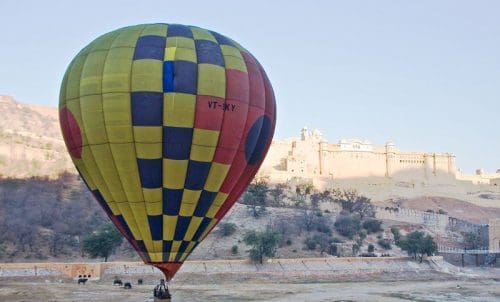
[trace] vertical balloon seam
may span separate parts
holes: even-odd
[[[87,153],[89,157],[94,163],[97,169],[96,173],[97,171],[101,180],[100,183],[105,186],[106,191],[111,195],[110,191],[107,184],[104,180],[104,178],[100,170],[97,165],[97,161],[95,160],[95,156],[91,148],[91,145],[88,140],[87,133],[83,116],[82,103],[81,96],[82,98],[81,92],[79,92],[79,98],[78,103],[80,110],[80,119],[82,123],[81,127],[83,136],[85,136],[86,146],[88,151]],[[94,42],[89,45],[89,50],[83,62],[82,67],[81,73],[79,79],[79,88],[81,91],[81,84],[83,76],[83,72],[89,56],[92,52],[92,48],[95,46],[90,47]],[[105,188],[99,188],[98,183],[100,182],[94,181],[97,191]],[[82,159],[82,165],[86,166],[84,161]],[[109,205],[109,201],[105,200],[105,202]],[[113,213],[113,215],[117,215]]]
[[[96,171],[98,175],[102,180],[100,183],[106,188],[104,188],[109,194],[112,198],[112,195],[97,164],[96,160],[87,137],[85,124],[83,121],[83,117],[79,117],[83,124],[82,125],[83,130],[82,132],[86,139],[87,143],[88,156],[90,157],[96,166]],[[147,259],[147,255],[143,254],[135,238],[126,232],[125,227],[118,222],[116,213],[112,213],[113,216],[109,218],[116,224],[120,231],[136,249],[136,250],[140,251],[139,254],[143,259]],[[87,54],[81,70],[80,78],[79,83],[80,81],[79,89],[81,89],[81,79],[83,75],[83,71],[86,61],[87,63],[88,55],[93,51],[89,46],[89,53]],[[78,104],[80,108],[80,115],[82,111],[81,97],[81,93],[79,93],[79,97]],[[118,205],[116,205],[120,211],[120,215],[123,215],[122,211],[119,209]],[[104,200],[108,205],[110,201],[105,199]],[[93,182],[99,190],[97,182]],[[82,160],[82,165],[85,165],[85,161]]]
[[[251,99],[251,87],[250,74],[249,67],[247,62],[244,58],[242,50],[238,49],[242,57],[242,59],[245,64],[247,71],[247,75],[246,79],[248,82],[249,91],[248,92],[248,106],[244,124],[242,129],[241,138],[236,152],[231,161],[231,167],[233,167],[234,160],[237,159],[238,152],[245,152],[244,147],[244,141],[246,138],[245,132],[247,131],[246,126],[248,122],[250,114],[252,100]],[[217,219],[217,223],[212,225],[208,230],[204,232],[199,240],[200,242],[214,229],[216,225],[224,216],[219,214],[225,207],[228,202],[232,199],[233,191],[237,182],[228,190],[226,200],[221,204],[219,208],[216,212],[213,219]],[[221,186],[222,187],[227,180],[229,175],[230,175],[231,169],[228,172],[228,173]],[[245,168],[243,168],[238,175],[240,178],[242,174],[243,175]],[[246,160],[244,156],[242,160]]]
[[[175,239],[175,235],[177,231],[179,224],[180,210],[182,206],[182,200],[184,197],[185,190],[185,186],[187,179],[188,175],[189,163],[191,153],[194,125],[196,117],[196,99],[197,91],[196,89],[195,102],[195,107],[192,120],[193,118],[191,129],[191,141],[189,145],[189,152],[187,155],[187,159],[188,163],[186,169],[184,177],[182,193],[179,200],[179,211],[176,216],[176,223],[172,226],[173,230],[172,232],[173,236],[172,241],[169,251],[163,250],[164,256],[168,252],[168,257],[164,258],[170,263],[179,261],[169,261],[172,253],[176,253],[175,258],[176,260],[178,251],[174,251],[172,250]],[[171,38],[175,38],[175,47],[177,51],[179,44],[179,36],[171,36]],[[198,62],[196,59],[197,86],[199,81]],[[164,189],[162,192],[163,198],[163,202],[165,202],[165,196],[166,192]],[[174,66],[177,59],[177,55],[175,53],[173,61]],[[175,83],[175,66],[173,72],[173,80]],[[194,51],[196,55],[196,45],[194,45]],[[172,92],[175,100],[175,93],[177,92]],[[167,40],[169,36],[167,29]],[[173,25],[170,23],[169,27]],[[164,136],[164,143],[166,138]],[[165,143],[162,144],[165,145]]]
[[[141,225],[137,223],[137,217],[134,211],[131,211],[134,217],[135,222],[140,233],[142,237],[144,252],[149,261],[151,258],[150,254],[155,252],[153,239],[151,239],[151,244],[153,244],[151,252],[148,248],[144,242],[146,237],[152,236],[149,229],[149,220],[147,225]],[[133,126],[131,123],[132,142],[134,149],[134,153],[135,163],[137,171],[140,171],[137,163],[137,148],[135,140],[135,136]],[[146,201],[143,189],[141,185],[138,189],[142,198],[143,213],[147,216],[147,210]],[[132,75],[133,63],[134,61],[132,57],[130,64],[130,80],[129,85],[130,83],[128,94],[129,92],[129,102],[131,102],[132,86]],[[140,31],[137,36],[137,41],[144,32],[148,26],[144,26]],[[132,109],[132,105],[130,104],[130,112],[131,120],[133,115]],[[136,45],[133,48],[135,51]],[[144,228],[148,228],[145,231]]]
[[[82,67],[79,72],[78,81],[78,90],[80,90],[80,85],[81,79],[83,72],[83,67],[88,56],[88,54],[83,54],[83,53],[80,55],[84,56],[82,64]],[[80,108],[80,112],[76,113],[77,112],[73,112],[74,115],[78,115],[80,121],[82,121],[81,112],[81,107],[80,102],[81,104],[80,92],[78,92],[78,97],[76,97],[76,99]],[[88,139],[86,138],[86,134],[85,129],[82,124],[81,127],[80,131],[82,135],[82,154],[83,152],[83,147],[85,146],[83,143],[83,139],[85,136],[85,140],[87,143],[87,148],[88,146]],[[76,61],[79,56],[77,56],[73,61],[68,68],[68,73],[72,73],[74,72],[75,64]],[[87,169],[86,166],[85,162],[82,157],[82,160],[79,164]],[[88,176],[92,181],[95,185],[97,183],[89,173],[88,172]],[[69,99],[67,99],[67,90],[65,94],[66,104]],[[78,170],[81,176],[80,168],[79,170],[77,166],[77,172]],[[68,75],[68,81],[70,77]],[[84,182],[88,185],[86,181]],[[92,153],[91,156],[93,157]],[[92,188],[91,191],[93,191]]]
[[[227,203],[233,205],[236,201],[236,199],[242,194],[237,194],[236,195],[234,190],[238,190],[238,188],[240,184],[246,182],[246,177],[241,178],[243,177],[248,170],[250,165],[250,164],[247,160],[247,164],[243,170],[241,171],[240,176],[231,189],[231,194],[230,194],[232,198],[228,198]],[[258,65],[257,60],[248,52],[246,52],[248,56],[250,56],[251,57],[253,62],[250,63],[254,64],[256,68]],[[256,143],[253,147],[251,152],[249,153],[252,155],[255,148],[257,145],[257,141]],[[257,137],[259,137],[262,126],[258,129],[258,133]],[[252,127],[252,125],[248,125],[251,126],[247,129],[244,129],[249,131]],[[245,140],[249,137],[247,132],[246,138],[244,135]],[[222,209],[224,209],[228,208],[225,204]],[[266,101],[265,97],[265,93],[264,95],[264,106]],[[260,73],[260,69],[259,71],[259,75],[262,80],[262,76]],[[261,117],[257,116],[256,121]],[[245,145],[247,141],[242,141]],[[259,107],[254,105],[253,107]],[[246,152],[246,146],[245,148],[245,154]],[[246,154],[245,156],[245,161],[246,159]],[[251,108],[249,108],[250,112]]]
[[[118,177],[119,181],[119,185],[121,189],[122,193],[125,197],[127,199],[125,203],[130,210],[134,218],[133,222],[141,236],[141,238],[144,242],[145,235],[144,237],[143,226],[139,224],[137,219],[136,212],[132,211],[131,202],[138,202],[136,201],[131,201],[129,196],[123,185],[123,179],[122,174],[119,170],[116,164],[116,160],[112,148],[112,144],[109,137],[106,125],[106,120],[104,110],[104,97],[101,98],[102,111],[101,111],[103,119],[104,125],[104,132],[106,135],[109,147],[109,153],[111,156],[111,162]],[[119,31],[119,33],[115,36],[111,42],[104,61],[103,64],[101,79],[101,94],[105,70],[106,65],[109,54],[112,48],[114,43],[123,31]],[[130,63],[130,68],[132,68],[132,60]],[[126,221],[127,225],[132,222]],[[149,252],[146,247],[146,251],[149,255]],[[144,208],[145,208],[144,202],[143,204]],[[138,240],[134,238],[134,240]]]
[[[151,258],[150,253],[162,252],[162,250],[158,251],[156,250],[155,243],[152,239],[153,235],[151,231],[149,219],[147,221],[147,227],[146,231],[151,237],[151,241],[153,245],[153,250],[149,250],[145,245],[143,246],[148,258],[148,261],[144,261],[147,263],[152,261]],[[132,135],[134,144],[135,154],[136,154],[135,158],[135,162],[138,172],[139,170],[137,159],[138,161],[137,143],[135,140],[135,133],[132,124]],[[149,217],[147,209],[147,204],[146,197],[144,193],[144,189],[141,181],[140,191],[143,198],[143,203],[145,210],[146,218]],[[135,43],[134,50],[136,47],[138,39],[139,40],[150,24],[144,24],[142,29],[137,36]],[[155,144],[159,143],[162,147],[160,157],[163,152],[163,144],[160,137],[160,142],[152,143],[148,142],[143,144]],[[130,77],[130,85],[132,85],[133,72],[131,70]],[[163,181],[163,164],[161,167],[161,175],[160,177]],[[132,105],[130,107],[131,113],[131,117],[133,116]],[[160,24],[165,26],[165,33],[167,30],[167,24]],[[163,107],[162,109],[162,129],[163,127]],[[131,65],[131,69],[133,64],[134,60],[132,58]],[[132,87],[130,87],[129,92],[132,93]],[[166,38],[166,32],[165,34],[165,40]],[[160,245],[163,246],[162,242]],[[164,106],[164,104],[161,105]]]
[[[144,245],[140,246],[136,239],[137,238],[128,238],[128,236],[125,236],[127,239],[134,247],[136,249],[145,263],[150,258],[147,250]],[[145,25],[140,25],[138,26],[131,26],[117,30],[122,34],[127,33],[128,30],[134,27],[143,27],[137,35],[137,39],[145,28]],[[132,66],[133,60],[131,60],[130,65],[129,85],[132,83]],[[117,227],[121,232],[125,231],[123,226],[119,222],[112,219],[117,225]],[[135,143],[134,132],[132,127],[132,142],[134,146],[135,152],[137,154]],[[130,98],[131,92],[131,86],[129,86],[127,93],[128,93]],[[135,49],[135,46],[130,46],[130,48]],[[144,197],[141,186],[141,193]],[[125,223],[127,223],[124,218]]]
[[[75,57],[75,58],[68,68],[67,72],[68,76],[68,81],[70,77],[69,74],[73,72],[76,67],[75,68],[76,61],[78,57]],[[69,110],[67,102],[73,100],[73,99],[67,99],[68,91],[66,90],[64,95],[66,107],[68,108],[68,112]],[[83,64],[82,62],[82,67],[80,70],[79,74],[81,74],[77,77],[78,79],[78,88],[80,84],[80,79],[83,68]],[[79,93],[78,91],[78,96],[74,98],[74,100],[78,102],[79,105],[80,101]],[[84,145],[83,142],[83,137],[84,133],[82,133],[82,149]],[[84,55],[84,60],[86,60],[87,55]],[[80,112],[79,118],[81,121],[81,114]],[[69,86],[67,84],[66,88],[67,90]],[[65,146],[68,148],[69,150],[69,146]],[[82,132],[81,129],[80,127],[80,132]],[[75,113],[71,113],[74,115],[75,115]]]
[[[191,143],[189,147],[188,162],[186,171],[184,181],[183,191],[181,199],[181,205],[179,206],[179,210],[177,222],[175,228],[173,241],[175,241],[175,234],[179,225],[179,219],[181,216],[180,211],[182,207],[182,200],[184,199],[184,195],[188,179],[190,162],[191,162],[191,154],[193,151],[193,147],[194,131],[196,126],[197,110],[197,101],[199,94],[198,88],[200,81],[200,73],[198,55],[198,50],[196,47],[196,43],[194,38],[194,34],[192,30],[189,26],[186,26],[190,31],[193,36],[193,42],[194,52],[196,56],[196,69],[197,67],[196,75],[197,79],[196,80],[197,85],[195,99],[195,106],[193,116],[192,132]],[[173,262],[180,263],[184,262],[179,259],[183,257],[179,245],[177,251],[172,251],[172,247],[168,254],[175,253],[174,261],[170,261]],[[192,222],[192,217],[191,215],[189,223],[183,235],[184,237],[190,223]],[[176,48],[177,46],[178,40],[176,37]],[[180,242],[184,242],[183,237]],[[197,204],[199,201],[200,197],[198,197]],[[174,60],[177,61],[177,55]]]
[[[68,86],[68,82],[70,78],[71,73],[75,72],[75,65],[79,57],[82,62],[82,67],[77,78],[78,80],[78,90],[80,85],[81,74],[83,70],[84,61],[88,55],[88,54],[83,52],[89,48],[86,47],[74,58],[68,67],[63,80],[65,83],[64,87],[64,91],[61,89],[60,100],[63,100],[63,107],[67,105]],[[80,176],[90,191],[94,193],[94,188],[93,190],[83,176],[82,173],[76,164],[76,168]],[[105,206],[99,202],[98,203],[105,212],[109,218],[113,218],[109,215],[112,215],[111,209],[103,207]],[[80,164],[83,168],[87,169],[84,161],[82,160]],[[79,93],[74,99],[78,101],[78,105],[80,102],[80,98]],[[94,184],[94,181],[91,176],[92,175],[87,174],[87,175]],[[80,130],[81,135],[85,135],[85,133],[82,133],[81,128]],[[83,61],[81,57],[85,57]],[[94,194],[94,198],[98,198],[95,196]],[[81,115],[79,119],[81,120]],[[69,113],[70,112],[68,108]]]
[[[248,94],[248,104],[246,113],[245,117],[245,121],[242,128],[241,138],[237,147],[236,152],[231,161],[231,168],[238,173],[238,177],[240,177],[244,171],[244,167],[239,171],[233,169],[238,169],[237,166],[233,166],[234,161],[237,159],[239,153],[244,152],[244,142],[245,138],[246,126],[250,115],[251,105],[250,107],[251,102],[250,87],[251,87],[250,82],[250,74],[249,69],[242,55],[242,60],[243,60],[247,69],[247,75],[246,79],[248,82],[249,91]],[[218,214],[224,207],[230,198],[234,185],[227,190],[227,196],[223,203],[219,207],[214,215],[214,219],[218,222],[215,224],[211,225],[209,230],[205,231],[200,239],[200,241],[204,239],[213,229],[216,225],[222,218]],[[225,183],[227,180],[232,181],[228,178],[231,172],[229,170],[228,175],[224,180]],[[239,50],[239,51],[241,55],[241,50]],[[242,160],[245,160],[244,156]],[[221,187],[225,185],[223,183]]]
[[[131,103],[132,85],[132,79],[133,71],[132,73],[133,65],[133,54],[130,63],[129,84],[128,90],[130,106],[130,112],[131,122],[132,120],[132,107]],[[134,151],[136,160],[136,166],[138,172],[139,168],[137,162],[137,148],[135,138],[135,133],[133,127],[134,127],[132,121],[131,123],[131,127],[132,143],[134,147]],[[142,252],[145,254],[145,255],[143,259],[145,263],[146,261],[146,257],[149,261],[149,251],[146,250]],[[140,192],[142,196],[143,201],[145,202],[145,198],[143,190],[141,185],[140,190]],[[138,39],[143,31],[145,30],[145,26],[143,26],[138,35],[137,38]],[[122,30],[127,33],[127,29],[131,27],[127,27]],[[135,45],[133,48],[135,51]]]
[[[211,160],[211,165],[207,177],[210,175],[210,171],[213,167],[216,152],[220,142],[222,134],[224,123],[226,116],[227,112],[223,109],[218,132],[218,136],[214,151]],[[228,87],[227,82],[228,84],[226,69],[226,64],[224,56],[223,56],[221,47],[219,42],[217,42],[217,47],[218,45],[222,57],[224,61],[224,77],[225,81],[224,98],[224,102],[227,102],[227,91]],[[197,239],[194,247],[189,251],[185,257],[181,257],[185,260],[193,251],[196,246],[201,240]],[[196,233],[201,229],[201,223],[193,234],[193,238],[190,240],[193,241]],[[205,179],[204,184],[202,190],[203,191],[206,184],[207,179]],[[197,202],[197,207],[201,199],[201,194]],[[205,212],[203,217],[201,217],[202,219],[207,217]],[[209,31],[206,32],[213,36]],[[219,189],[216,193],[217,194],[220,190],[220,186]],[[212,203],[210,206],[214,203],[212,199]],[[212,220],[215,218],[211,218],[211,222]],[[196,120],[196,115],[195,118]]]
[[[246,173],[250,173],[250,175],[246,177],[241,178],[241,176],[232,188],[231,193],[221,209],[217,214],[220,218],[224,217],[229,210],[239,197],[244,192],[245,188],[244,184],[253,179],[267,153],[268,147],[268,143],[266,143],[266,148],[264,148],[265,152],[255,165],[247,164],[241,175],[245,175]],[[249,53],[248,54],[252,57],[255,62],[255,64],[258,69],[264,90],[264,105],[263,112],[265,117],[267,111],[265,110],[268,99],[266,93],[265,74],[262,73],[263,69],[261,67],[259,62]],[[257,147],[257,143],[256,143],[251,153],[250,159],[252,157],[256,147]],[[262,129],[263,124],[259,130],[258,138]]]
[[[165,267],[160,268],[169,280],[172,276],[170,275],[175,273],[183,262],[177,261],[179,250],[173,252],[173,244],[179,224],[180,210],[182,206],[182,201],[184,197],[185,189],[185,184],[187,180],[188,174],[189,162],[192,149],[192,142],[196,110],[196,94],[193,94],[194,100],[194,104],[191,131],[191,140],[189,143],[189,152],[186,159],[188,163],[184,172],[184,175],[182,193],[179,200],[180,204],[178,206],[179,211],[176,216],[175,225],[171,226],[173,238],[163,241],[171,241],[169,249],[165,249],[165,243],[163,246],[163,259],[168,265]],[[169,37],[175,39],[175,49],[179,49],[179,38],[184,37],[181,35],[173,35]],[[189,93],[187,92],[178,92],[172,91],[172,96],[175,102],[176,95],[179,93]],[[172,64],[180,60],[177,59],[177,50],[172,59]],[[179,144],[183,147],[188,147],[188,144],[183,142]],[[173,82],[175,78],[175,66],[173,72]],[[198,68],[198,63],[196,59],[195,66]],[[168,147],[165,143],[165,137],[163,147]],[[192,49],[196,55],[196,48]],[[175,26],[175,24],[168,24],[169,27],[173,25]],[[194,44],[194,38],[193,41],[193,47],[197,47]],[[161,193],[165,196],[165,190]],[[169,38],[167,29],[167,39]],[[196,69],[196,72],[198,76],[198,69]],[[196,78],[196,83],[198,83],[198,78]],[[162,75],[166,75],[164,71]],[[163,202],[165,202],[165,198],[163,198]],[[171,256],[175,253],[175,257]]]
[[[109,153],[111,160],[109,164],[112,166],[113,173],[118,177],[119,181],[119,188],[120,194],[127,198],[125,191],[123,187],[121,176],[115,164],[113,153],[111,149],[111,145],[107,131],[104,113],[104,109],[103,102],[104,100],[102,92],[102,84],[106,60],[112,46],[112,42],[110,42],[106,50],[106,55],[101,67],[100,83],[101,87],[101,94],[100,98],[101,112],[103,120],[103,130],[106,137],[107,142],[102,145],[107,145]],[[142,240],[142,233],[138,224],[135,218],[135,214],[127,200],[123,201],[118,201],[116,194],[110,191],[110,193],[114,200],[122,215],[123,220],[130,230],[132,224],[140,235]],[[133,221],[128,221],[125,217],[126,212],[131,213],[134,218]],[[103,169],[100,165],[96,163],[98,170],[102,173]],[[120,31],[118,30],[116,34],[113,38],[113,41],[118,36]],[[103,177],[105,183],[108,184],[107,178]],[[135,241],[139,243],[137,239],[133,236]],[[125,208],[125,211],[121,210]]]
[[[162,194],[161,202],[162,206],[161,221],[162,232],[161,237],[162,235],[161,246],[161,250],[156,252],[161,252],[162,256],[162,261],[164,258],[164,236],[163,238],[164,230],[164,210],[163,212],[164,204],[163,206],[164,200],[163,196],[164,192],[163,186],[164,188],[164,177],[165,171],[163,171],[164,166],[163,164],[164,158],[165,146],[163,134],[165,125],[165,95],[164,78],[164,70],[165,54],[167,46],[168,30],[168,24],[161,24],[165,26],[165,43],[164,56],[162,64],[162,69],[161,73],[162,81],[162,102],[163,102],[161,123],[162,129],[160,142],[161,148],[161,154],[160,152],[161,160],[161,196]],[[144,196],[144,191],[141,187],[141,190]],[[152,259],[149,260],[152,262]],[[145,197],[144,200],[146,202]],[[148,223],[149,226],[149,220]],[[162,23],[157,23],[160,24]]]
[[[162,232],[161,233],[161,237],[160,250],[154,252],[161,253],[161,261],[163,261],[165,252],[164,238],[163,233],[164,235],[164,211],[163,213],[164,204],[163,206],[164,200],[163,196],[164,188],[163,190],[164,185],[163,183],[165,171],[163,169],[164,167],[163,162],[164,160],[165,144],[163,140],[163,134],[165,122],[165,95],[164,78],[165,74],[164,73],[165,63],[164,65],[165,59],[165,55],[167,47],[168,31],[169,24],[158,23],[159,25],[163,25],[165,30],[165,46],[163,50],[163,55],[161,75],[162,91],[162,106],[161,129],[162,129],[160,141],[161,149],[160,157],[161,159],[161,193],[162,197],[160,203],[161,201],[161,228]],[[150,235],[153,237],[153,234]],[[149,220],[148,223],[149,226]]]

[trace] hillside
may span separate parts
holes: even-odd
[[[0,262],[20,262],[46,260],[57,261],[79,261],[86,259],[82,252],[82,239],[108,221],[98,203],[94,201],[92,196],[78,176],[66,173],[54,179],[44,178],[16,179],[0,179]],[[389,229],[396,222],[384,221],[381,230],[371,233],[366,231],[360,244],[357,234],[349,238],[341,235],[334,225],[339,215],[339,211],[319,210],[303,204],[292,206],[274,203],[269,193],[266,198],[266,211],[255,218],[251,207],[245,204],[237,203],[224,219],[222,224],[217,227],[195,251],[189,259],[246,259],[248,247],[243,243],[245,234],[249,231],[273,230],[280,234],[281,240],[276,256],[286,258],[319,257],[326,255],[329,242],[345,243],[346,250],[341,253],[352,255],[353,244],[359,244],[359,253],[366,252],[369,244],[374,244],[376,252],[394,255],[402,255],[398,247],[387,250],[376,244],[382,238],[390,239],[392,235]],[[125,241],[110,260],[138,260],[139,258],[128,243]],[[397,223],[403,234],[409,230],[424,229],[420,226]],[[232,224],[235,232],[223,233],[223,224]],[[305,243],[308,239],[317,242],[311,247]],[[237,246],[237,252],[232,252],[233,246]],[[290,188],[286,195],[293,195]]]
[[[66,150],[59,127],[57,109],[53,108],[36,105],[30,105],[18,103],[14,98],[7,96],[0,96],[0,114],[2,117],[0,120],[0,175],[11,177],[21,178],[35,176],[48,176],[53,177],[64,171],[75,171]]]
[[[81,259],[81,239],[108,220],[75,172],[66,150],[59,128],[57,108],[23,104],[7,96],[0,96],[0,156],[0,257],[5,261],[15,261],[27,259],[76,260]],[[306,257],[323,256],[319,249],[307,249],[304,242],[316,236],[317,240],[338,239],[353,246],[353,239],[344,238],[336,232],[334,225],[340,210],[322,207],[321,216],[312,217],[307,212],[312,196],[308,197],[309,204],[297,204],[296,187],[306,184],[302,178],[286,184],[277,184],[287,187],[287,192],[280,202],[273,200],[271,192],[267,193],[267,214],[256,219],[246,205],[237,204],[223,221],[235,224],[236,232],[224,237],[218,227],[190,257],[196,259],[243,258],[248,247],[242,243],[244,234],[250,230],[276,229],[283,234],[277,257]],[[387,179],[380,183],[375,183],[368,179],[337,181],[331,189],[357,190],[359,194],[370,198],[374,205],[385,207],[398,207],[423,211],[443,211],[456,218],[486,225],[491,218],[500,217],[500,187],[484,186],[456,182],[447,184],[420,184],[412,185]],[[422,225],[384,220],[383,225],[384,232],[377,234],[368,234],[359,252],[366,251],[368,244],[373,244],[382,252],[376,242],[383,237],[390,238],[389,228],[395,225],[403,231],[422,229],[433,232]],[[121,260],[138,260],[128,243],[124,243],[114,257]],[[318,232],[315,228],[304,230],[305,220],[314,220],[320,224]],[[452,234],[457,241],[460,245],[461,234]],[[234,245],[238,247],[239,253],[230,252]],[[394,248],[390,253],[400,254],[401,250]],[[319,193],[318,188],[312,187],[312,191]]]

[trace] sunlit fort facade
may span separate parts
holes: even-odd
[[[273,141],[267,157],[260,170],[258,176],[266,177],[275,182],[283,182],[293,178],[314,179],[318,178],[329,179],[348,179],[373,178],[429,181],[448,180],[461,180],[484,184],[493,184],[500,179],[500,170],[495,173],[487,174],[479,170],[473,175],[462,174],[455,165],[455,156],[451,153],[417,152],[400,150],[391,142],[377,146],[365,140],[353,139],[343,139],[335,144],[328,143],[317,129],[310,132],[307,128],[303,128],[299,138],[293,138]]]

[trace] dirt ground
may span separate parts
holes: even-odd
[[[186,278],[174,283],[170,288],[175,302],[221,301],[330,301],[435,301],[500,301],[500,274],[495,273],[487,278],[445,278],[441,276],[432,280],[419,279],[419,281],[370,281],[358,282],[354,281],[344,282],[297,280],[289,282],[285,280],[276,280],[265,278],[254,278],[244,281],[244,276],[230,280],[226,278],[220,279],[215,276],[207,276],[200,278]],[[23,301],[72,302],[90,301],[95,302],[126,301],[124,302],[152,301],[152,290],[155,283],[154,278],[145,278],[145,284],[140,286],[133,282],[133,288],[129,290],[112,286],[109,278],[101,281],[92,281],[84,285],[77,285],[73,280],[7,279],[0,279],[0,301],[19,302]]]

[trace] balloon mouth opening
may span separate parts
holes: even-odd
[[[159,263],[157,263],[149,262],[148,264],[154,266],[160,270],[164,275],[167,282],[171,280],[183,264],[182,262]]]

